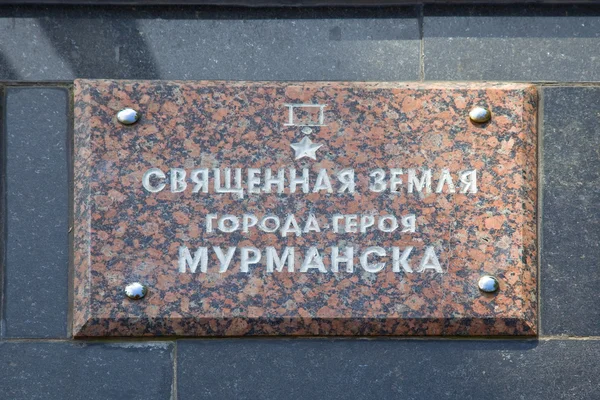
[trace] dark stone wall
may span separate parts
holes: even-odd
[[[589,6],[420,6],[385,8],[356,8],[242,9],[187,7],[0,6],[0,74],[2,249],[0,368],[0,399],[262,399],[283,398],[422,399],[457,398],[598,399],[600,365],[600,296],[594,291],[600,284],[600,127],[600,74],[600,8]],[[71,82],[75,78],[175,79],[428,81],[433,80],[525,81],[538,83],[541,94],[540,125],[540,335],[536,340],[502,339],[329,338],[305,339],[168,339],[73,341],[70,330],[70,267],[72,147]]]

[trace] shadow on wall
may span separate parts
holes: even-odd
[[[16,71],[12,66],[4,55],[2,51],[0,51],[0,71],[3,77],[3,79],[8,80],[15,80],[19,79],[19,76]]]
[[[600,7],[588,5],[570,6],[559,5],[465,6],[432,5],[426,7],[420,24],[420,7],[340,8],[228,8],[193,6],[146,7],[42,6],[0,7],[0,80],[57,81],[77,78],[148,79],[296,80],[371,81],[460,80],[557,81],[592,81],[600,79],[600,67],[596,60],[600,44]]]
[[[190,7],[151,7],[145,8],[75,7],[0,7],[0,33],[4,39],[0,43],[0,80],[70,80],[74,78],[151,79],[230,79],[269,80],[380,79],[384,80],[411,79],[418,76],[419,36],[416,8],[343,9],[258,9]]]

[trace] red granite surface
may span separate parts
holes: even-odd
[[[380,335],[535,335],[537,330],[536,159],[537,94],[533,86],[524,84],[422,83],[356,83],[190,82],[79,80],[75,82],[75,253],[73,333],[76,337],[103,336]],[[142,187],[142,177],[149,168],[159,168],[168,175],[170,168],[227,168],[310,169],[311,190],[318,171],[326,169],[333,181],[336,173],[352,167],[356,176],[356,193],[326,193],[291,193],[286,183],[284,193],[245,193],[243,199],[231,193],[193,193],[190,184],[186,191],[150,193]],[[322,231],[285,236],[256,230],[228,233],[206,231],[206,214],[257,215],[296,216],[301,228],[310,213],[316,216]],[[417,219],[415,233],[368,230],[363,233],[332,232],[331,219],[334,214],[401,215],[413,213]],[[221,273],[215,253],[209,250],[207,272],[178,272],[178,247],[187,246],[192,253],[199,247],[238,247],[228,271]],[[307,135],[300,126],[288,126],[288,104],[324,104],[323,123]],[[377,169],[404,169],[400,193],[368,191],[369,173]],[[264,248],[270,246],[280,251],[287,246],[296,249],[295,271],[266,272]],[[407,169],[433,170],[433,193],[407,193]],[[355,248],[354,271],[331,272],[330,246]],[[372,245],[386,249],[386,257],[370,256],[369,262],[386,262],[382,272],[366,272],[361,265],[359,255]],[[415,247],[409,261],[414,272],[392,271],[391,247],[403,248]],[[316,160],[305,157],[296,161],[292,145],[306,136],[322,146],[315,152]],[[310,246],[318,247],[326,271],[298,271]],[[464,170],[477,170],[477,193],[461,193],[456,176]],[[261,261],[240,272],[240,247],[255,247],[263,251]],[[457,187],[456,193],[435,193],[438,172],[448,167]],[[478,125],[469,121],[468,112],[475,105],[489,106],[494,116],[489,123]],[[417,272],[424,249],[433,246],[443,272],[429,269]],[[476,284],[482,274],[493,274],[501,281],[499,293],[482,294]],[[138,281],[148,286],[149,292],[145,299],[134,301],[123,295],[126,283]],[[116,122],[116,112],[125,107],[138,109],[142,116],[138,123],[127,127]],[[318,121],[318,114],[294,114],[300,125]]]

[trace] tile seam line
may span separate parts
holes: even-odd
[[[74,171],[75,150],[74,139],[74,111],[75,107],[74,90],[73,83],[66,86],[68,96],[67,135],[66,141],[67,157],[67,176],[69,193],[68,200],[68,237],[69,247],[68,252],[67,293],[68,297],[67,324],[67,337],[72,339],[73,335],[74,305],[75,289],[74,281],[75,269],[74,262],[75,258],[74,237],[75,215],[74,214],[74,184],[75,186]]]
[[[600,80],[596,81],[579,82],[573,81],[562,81],[558,82],[554,81],[518,80],[495,80],[491,79],[483,80],[428,80],[424,78],[416,80],[382,80],[378,79],[358,80],[271,80],[253,80],[241,79],[237,80],[229,79],[224,80],[222,79],[119,79],[109,78],[89,79],[97,81],[105,80],[126,81],[145,81],[163,82],[172,81],[181,82],[220,81],[257,83],[255,82],[272,83],[347,83],[410,83],[423,84],[450,83],[462,84],[466,83],[481,84],[530,84],[542,87],[585,87],[596,88],[600,87]],[[12,82],[0,80],[0,86],[7,88],[20,87],[18,88],[35,87],[58,87],[70,89],[74,85],[74,80],[64,81],[26,81]],[[423,47],[423,74],[425,73],[424,56],[425,58],[424,49]]]
[[[195,79],[191,78],[184,79],[178,78],[125,78],[105,77],[95,78],[75,77],[72,79],[64,80],[4,80],[0,78],[0,86],[8,87],[21,86],[69,86],[73,85],[75,80],[79,80],[100,81],[104,80],[119,81],[220,81],[245,82],[331,82],[420,82],[417,80],[412,80],[408,79],[404,80],[376,79],[367,80],[347,79],[316,79],[312,80],[274,79],[269,80],[265,79],[215,79],[199,78]],[[453,82],[462,83],[466,82],[489,83],[525,83],[542,84],[552,86],[600,86],[600,79],[594,80],[581,80],[577,81],[567,80],[521,79],[500,79],[489,78],[485,79],[424,79],[428,83],[442,82],[449,83]]]
[[[537,205],[536,209],[537,213],[536,217],[537,241],[537,272],[536,276],[537,292],[537,312],[538,334],[543,335],[542,304],[541,279],[542,268],[541,266],[543,247],[543,189],[544,167],[543,148],[544,140],[544,118],[545,94],[543,89],[540,85],[537,89],[538,100],[537,119],[537,177]]]
[[[174,340],[173,343],[173,351],[172,349],[173,355],[172,359],[173,365],[173,377],[172,381],[171,400],[177,400],[178,398],[177,388],[178,382],[178,340]]]
[[[7,142],[6,137],[7,128],[6,123],[7,115],[6,108],[7,104],[6,99],[6,87],[0,85],[0,165],[1,169],[0,176],[0,250],[0,317],[0,341],[4,340],[6,329],[5,314],[6,278],[6,261],[7,257],[6,244],[8,236],[6,220],[7,209],[6,184],[6,167],[7,163],[6,150],[6,146]]]
[[[424,39],[424,10],[425,6],[426,5],[422,4],[418,6],[418,17],[419,41],[419,82],[425,82],[425,51],[424,44],[425,46]]]
[[[47,86],[54,87],[69,87],[73,85],[74,80],[68,80],[46,81],[43,80],[39,81],[2,81],[0,78],[0,85],[7,87],[49,87]]]
[[[418,337],[379,337],[373,338],[359,337],[326,337],[322,336],[314,337],[292,337],[286,336],[270,337],[174,337],[169,339],[152,337],[142,338],[105,338],[81,340],[65,339],[22,339],[6,338],[1,342],[8,343],[66,343],[87,345],[90,344],[104,344],[108,345],[115,344],[151,344],[162,343],[173,344],[175,349],[178,341],[225,341],[232,342],[242,340],[249,341],[281,341],[308,342],[316,340],[332,342],[371,342],[375,341],[382,342],[409,342],[413,341],[426,342],[526,342],[563,341],[600,341],[600,336],[556,336],[524,337],[451,337],[453,336],[424,338]],[[174,363],[178,360],[176,351],[174,354]],[[174,364],[174,372],[177,372],[176,364]]]

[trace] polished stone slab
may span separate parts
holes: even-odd
[[[47,87],[6,87],[6,112],[4,145],[6,190],[5,197],[5,243],[3,333],[5,338],[63,338],[68,336],[67,310],[68,306],[69,235],[70,161],[71,155],[69,117],[69,92],[67,88]]]
[[[600,107],[600,86],[584,86],[544,87],[543,153],[542,210],[542,246],[540,272],[541,298],[541,317],[542,333],[546,335],[600,336],[600,298],[597,292],[600,281],[600,193],[600,136],[598,132],[598,111]]]
[[[313,398],[338,400],[405,399],[526,399],[535,400],[558,399],[593,399],[597,397],[597,377],[600,372],[600,366],[596,361],[600,355],[600,340],[527,340],[415,340],[293,339],[187,340],[178,340],[177,381],[179,400],[212,399],[264,399],[283,398],[291,400]]]
[[[174,355],[174,344],[165,342],[111,343],[86,343],[67,341],[5,341],[0,343],[0,384],[3,399],[20,400],[43,399],[48,400],[77,400],[81,399],[96,400],[116,399],[159,400],[174,398],[172,388],[175,381],[172,362]]]
[[[286,335],[534,335],[536,331],[536,88],[525,84],[474,84],[199,82],[79,80],[75,82],[75,276],[74,335],[79,336],[141,336],[164,335],[199,336]],[[476,284],[485,273],[497,276],[501,289],[495,294],[482,294]],[[468,115],[473,106],[485,106],[492,110],[492,121],[481,124],[471,122]],[[116,113],[127,106],[139,111],[141,118],[135,125],[119,124]],[[144,299],[132,300],[124,295],[125,286],[135,281],[149,287]]]

